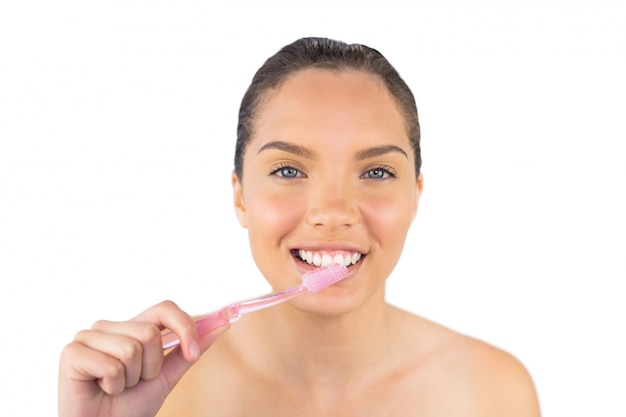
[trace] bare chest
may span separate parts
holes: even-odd
[[[170,409],[185,410],[187,417],[285,416],[294,417],[332,416],[337,417],[348,416],[353,417],[382,416],[439,416],[431,406],[437,395],[415,375],[405,375],[381,379],[377,381],[355,381],[346,385],[338,384],[313,391],[297,388],[284,383],[280,378],[257,378],[253,375],[246,376],[244,371],[238,376],[234,376],[232,371],[228,374],[218,375],[201,391],[196,391],[194,395],[185,395],[171,401]],[[368,380],[368,376],[364,374],[363,379]]]

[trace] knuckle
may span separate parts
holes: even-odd
[[[120,360],[113,359],[102,364],[102,379],[109,380],[115,380],[119,378],[123,378],[125,373],[125,367]]]
[[[80,330],[75,336],[74,338],[74,342],[81,342],[87,339],[91,332],[90,330]],[[69,347],[71,344],[67,346]]]
[[[190,322],[186,322],[181,326],[181,330],[185,332],[190,332],[196,329],[195,325],[193,322],[189,321]]]
[[[143,352],[143,347],[141,343],[137,340],[132,339],[126,344],[119,354],[119,359],[122,363],[126,364],[134,361],[142,356]]]
[[[153,342],[161,339],[161,331],[157,325],[151,324],[144,327],[139,337],[144,343],[148,343]]]
[[[94,323],[91,328],[93,330],[97,330],[102,329],[109,325],[110,323],[110,321],[106,320],[99,320],[95,322]]]
[[[177,304],[174,302],[170,300],[165,300],[160,303],[159,302],[159,306],[165,309],[169,310],[173,309],[177,309],[179,308]]]
[[[72,342],[65,345],[61,352],[60,357],[60,362],[64,362],[75,357],[77,353],[77,351],[79,347],[79,343],[75,341]]]

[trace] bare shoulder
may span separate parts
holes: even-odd
[[[456,366],[462,379],[456,378],[459,383],[457,401],[462,398],[466,405],[466,409],[473,409],[477,411],[475,415],[488,416],[540,416],[535,386],[527,369],[518,359],[508,352],[478,340],[463,336],[459,336],[461,340],[457,345],[451,345],[449,351],[443,353],[443,359]],[[470,384],[461,381],[472,381]]]
[[[540,416],[537,394],[533,381],[528,371],[521,361],[507,351],[474,338],[464,335],[425,319],[400,311],[407,335],[405,350],[414,352],[416,360],[413,375],[415,386],[424,386],[426,390],[423,399],[436,402],[437,408],[445,415],[483,416],[536,417]],[[429,382],[425,385],[421,384],[425,381]]]

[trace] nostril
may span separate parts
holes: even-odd
[[[313,227],[320,229],[335,230],[343,229],[351,227],[359,222],[360,216],[358,211],[353,207],[345,205],[334,205],[332,206],[326,206],[322,208],[317,206],[310,209],[307,215],[307,223]]]

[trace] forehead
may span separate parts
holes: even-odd
[[[396,137],[405,139],[408,146],[408,138],[404,119],[398,103],[378,76],[363,71],[351,70],[307,69],[298,72],[287,78],[276,90],[267,91],[256,112],[255,126],[250,145],[260,147],[263,141],[281,139],[295,140],[304,137],[316,136],[320,139],[329,136],[338,138],[360,137],[362,141],[369,137]]]
[[[379,105],[389,104],[396,106],[395,100],[378,75],[354,69],[344,69],[340,70],[321,68],[307,68],[291,74],[276,88],[265,92],[262,102],[258,109],[260,114],[277,102],[283,103],[288,101],[290,106],[302,103],[306,105],[323,104],[326,108],[330,107],[329,99],[338,105],[347,105],[349,101],[361,100],[363,104],[369,103]]]

